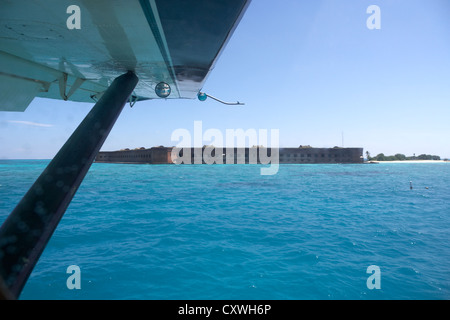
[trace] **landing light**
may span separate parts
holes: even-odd
[[[171,91],[170,85],[164,82],[159,82],[155,87],[155,92],[158,97],[162,98],[166,98],[170,95]]]

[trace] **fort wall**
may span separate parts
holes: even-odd
[[[363,163],[363,148],[314,148],[310,147],[288,148],[282,148],[276,149],[260,147],[244,148],[231,148],[231,149],[208,146],[201,148],[182,148],[176,149],[172,152],[175,147],[166,147],[160,146],[151,148],[128,149],[116,151],[102,151],[98,153],[95,161],[105,163],[136,163],[159,164],[211,164],[215,163],[224,164],[268,164],[270,161],[275,164],[276,158],[276,153],[278,153],[278,163],[283,164],[343,163]]]

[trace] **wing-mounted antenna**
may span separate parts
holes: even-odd
[[[227,105],[246,105],[243,103],[238,102],[240,101],[234,102],[226,102],[212,96],[208,94],[201,92],[199,92],[198,95],[198,99],[201,101],[205,101],[207,98],[208,97],[221,103]]]

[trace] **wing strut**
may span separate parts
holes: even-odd
[[[67,208],[89,169],[93,161],[138,82],[137,76],[133,72],[129,72],[116,78],[57,154],[2,225],[0,229],[0,297],[7,298],[18,298],[29,276]]]

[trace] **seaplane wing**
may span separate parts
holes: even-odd
[[[249,4],[250,0],[72,0],[7,0],[0,3],[0,111],[24,111],[35,97],[41,97],[82,102],[96,102],[115,78],[128,71],[134,72],[139,78],[139,82],[132,93],[134,101],[158,98],[154,88],[162,82],[170,86],[170,98],[195,98]]]
[[[205,80],[249,4],[249,0],[59,0],[1,0],[0,5],[0,111],[24,111],[35,96],[65,100],[97,102],[0,227],[0,298],[15,299],[19,296],[30,274],[85,176],[102,145],[127,102],[157,98],[194,98],[199,94]]]

